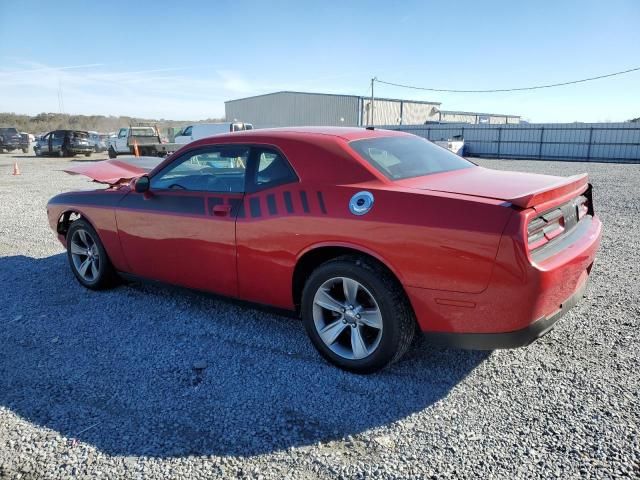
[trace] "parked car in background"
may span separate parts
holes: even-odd
[[[10,127],[0,127],[0,153],[6,151],[11,152],[15,150],[22,150],[23,153],[28,153],[29,145],[28,137],[23,137],[16,128]]]
[[[81,285],[94,290],[111,286],[120,272],[290,310],[301,316],[313,344],[326,359],[345,369],[362,373],[375,371],[401,358],[418,330],[460,347],[487,349],[525,346],[550,330],[556,321],[581,299],[601,240],[601,222],[595,214],[587,174],[564,177],[484,169],[422,138],[397,131],[326,127],[258,130],[214,136],[191,143],[153,168],[147,162],[105,161],[67,169],[115,186],[100,190],[63,193],[49,200],[47,209],[50,225],[67,251],[71,270]]]
[[[37,156],[57,155],[61,157],[72,156],[79,154],[83,154],[88,157],[94,150],[94,145],[90,142],[88,132],[77,130],[56,130],[46,134],[39,139],[34,147],[34,151]]]
[[[90,143],[94,146],[94,151],[97,153],[107,151],[108,147],[108,135],[99,133],[94,131],[88,131]]]
[[[168,143],[162,140],[158,129],[153,125],[139,124],[121,128],[115,137],[110,137],[108,149],[109,158],[115,158],[121,154],[134,154],[137,146],[137,153],[142,156],[164,156],[179,149],[179,145]]]
[[[252,130],[253,128],[252,124],[240,122],[225,122],[223,123],[205,123],[189,125],[182,130],[175,138],[175,143],[184,144],[210,136],[222,133],[236,132],[237,131]]]

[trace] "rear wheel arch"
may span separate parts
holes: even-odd
[[[294,305],[297,313],[300,313],[302,294],[306,281],[314,270],[321,265],[332,260],[343,257],[350,257],[355,260],[359,258],[367,260],[371,263],[376,265],[386,271],[398,284],[404,293],[404,287],[400,277],[396,271],[388,265],[388,262],[378,256],[374,253],[352,246],[335,244],[337,245],[321,245],[309,248],[298,258],[292,276],[292,296]]]

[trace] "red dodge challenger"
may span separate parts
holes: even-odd
[[[601,240],[601,223],[593,211],[592,190],[586,175],[560,177],[485,169],[417,136],[393,131],[328,127],[255,130],[214,136],[188,144],[159,164],[140,159],[106,161],[67,170],[110,185],[106,189],[65,193],[52,198],[47,206],[50,224],[66,248],[71,269],[81,284],[94,290],[111,286],[120,274],[162,281],[296,312],[301,317],[313,344],[326,359],[344,369],[363,373],[375,371],[401,358],[418,330],[463,348],[491,349],[524,346],[546,333],[582,296]]]

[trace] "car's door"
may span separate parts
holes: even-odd
[[[44,135],[38,140],[37,145],[41,155],[48,155],[50,151],[50,147],[49,147],[51,136],[51,132]]]
[[[193,126],[188,126],[177,136],[175,138],[175,143],[182,144],[190,143],[193,139],[192,133],[193,129]]]
[[[130,192],[120,202],[116,212],[118,229],[122,247],[131,273],[144,277],[231,296],[237,296],[237,281],[235,220],[242,207],[245,185],[245,174],[250,148],[246,146],[212,146],[198,148],[186,152],[151,177],[149,191],[144,193]]]
[[[129,152],[129,148],[127,144],[128,134],[129,128],[121,128],[115,141],[115,148],[118,153],[122,153]]]
[[[50,134],[49,149],[49,154],[59,154],[62,148],[64,140],[65,135],[65,131],[55,131]]]

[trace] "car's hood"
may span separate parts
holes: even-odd
[[[79,162],[63,170],[67,173],[84,175],[97,182],[115,185],[127,182],[149,172],[164,160],[159,157],[128,157],[120,159],[115,159],[96,162]]]
[[[432,175],[402,180],[397,183],[405,187],[442,192],[462,194],[507,201],[519,207],[526,208],[538,205],[587,187],[588,176],[584,174],[567,177],[561,177],[528,173],[494,170],[481,167],[472,167],[464,169]]]

